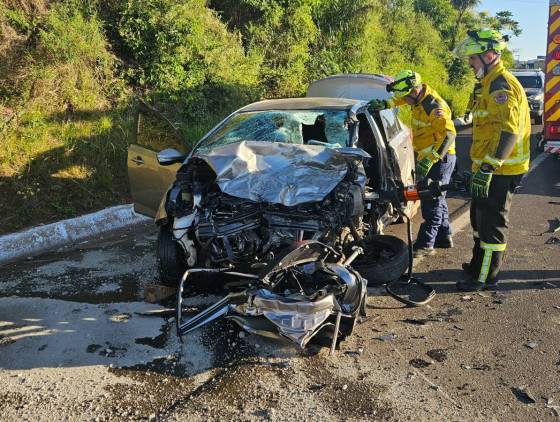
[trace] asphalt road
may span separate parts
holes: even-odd
[[[77,250],[56,252],[0,268],[0,412],[3,420],[195,420],[362,420],[497,421],[558,420],[560,409],[560,295],[560,244],[554,242],[555,219],[560,216],[560,163],[550,156],[529,175],[514,200],[511,218],[511,234],[500,292],[465,295],[454,292],[454,282],[461,278],[460,264],[470,256],[471,233],[467,225],[455,235],[456,247],[415,264],[415,274],[436,287],[438,294],[428,307],[405,308],[378,289],[369,289],[367,316],[333,357],[325,348],[312,347],[300,352],[288,343],[271,341],[240,332],[235,326],[221,321],[188,335],[183,345],[174,337],[172,316],[148,317],[139,313],[163,307],[143,303],[143,287],[157,280],[154,253],[156,230],[148,225],[83,244]],[[456,224],[468,206],[468,199],[457,195],[448,199]],[[465,153],[469,145],[469,134],[461,134],[457,141],[460,166],[466,166]],[[193,311],[214,301],[218,296],[197,296],[187,302]],[[394,225],[390,231],[404,235],[403,225]]]

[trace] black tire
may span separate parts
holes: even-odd
[[[378,235],[369,240],[364,239],[365,245],[365,253],[359,257],[353,262],[352,267],[361,274],[361,276],[368,280],[368,286],[379,286],[388,283],[397,279],[408,269],[409,258],[407,244],[399,238],[389,235]]]
[[[173,237],[170,227],[166,225],[160,227],[157,241],[156,254],[158,270],[161,284],[172,287],[177,287],[179,280],[187,269],[184,252],[180,245],[176,241]]]

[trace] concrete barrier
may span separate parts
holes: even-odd
[[[45,225],[34,227],[24,231],[0,236],[0,266],[7,263],[26,257],[35,255],[50,250],[70,245],[101,234],[107,232],[121,228],[150,221],[151,219],[142,215],[135,213],[131,204],[108,208],[97,212]]]

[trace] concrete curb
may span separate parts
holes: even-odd
[[[0,266],[9,262],[60,247],[69,245],[106,232],[152,220],[134,212],[133,206],[129,204],[109,208],[93,213],[70,219],[64,220],[50,224],[36,227],[20,232],[0,236]]]

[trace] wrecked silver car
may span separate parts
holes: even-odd
[[[247,106],[232,114],[201,139],[189,154],[172,149],[161,150],[157,157],[160,171],[173,166],[176,178],[161,200],[155,218],[160,228],[157,252],[161,281],[174,287],[186,269],[193,268],[219,268],[228,267],[240,272],[251,272],[273,260],[281,250],[298,241],[315,240],[344,252],[358,241],[367,243],[364,256],[356,261],[355,266],[370,282],[381,283],[400,276],[407,266],[407,251],[404,242],[390,236],[379,236],[386,225],[400,217],[394,202],[382,194],[403,185],[401,165],[411,167],[397,158],[404,153],[394,148],[394,143],[380,132],[377,117],[369,114],[364,101],[327,98],[301,98],[264,101]],[[129,154],[135,161],[128,165],[136,210],[145,211],[148,207],[146,198],[153,193],[154,176],[136,184],[139,163],[148,161],[136,154],[141,151],[132,146]],[[399,132],[400,138],[408,134]]]
[[[366,284],[382,284],[399,278],[408,267],[410,254],[405,242],[395,237],[382,235],[383,229],[411,210],[394,198],[394,193],[414,181],[410,133],[391,109],[370,115],[365,101],[352,98],[303,98],[261,101],[247,106],[231,114],[203,137],[192,149],[168,148],[156,153],[137,142],[129,148],[129,174],[136,211],[153,216],[159,228],[157,258],[161,283],[178,287],[177,330],[182,335],[223,315],[248,331],[271,337],[287,337],[303,348],[310,339],[325,333],[334,343],[349,334],[365,302]],[[182,299],[199,275],[206,285],[214,285],[225,277],[236,277],[235,284],[224,286],[230,295],[189,320],[183,314]],[[376,89],[385,86],[386,80],[371,74],[367,82]],[[158,136],[148,136],[158,147],[163,144]],[[139,133],[143,122],[139,118]]]

